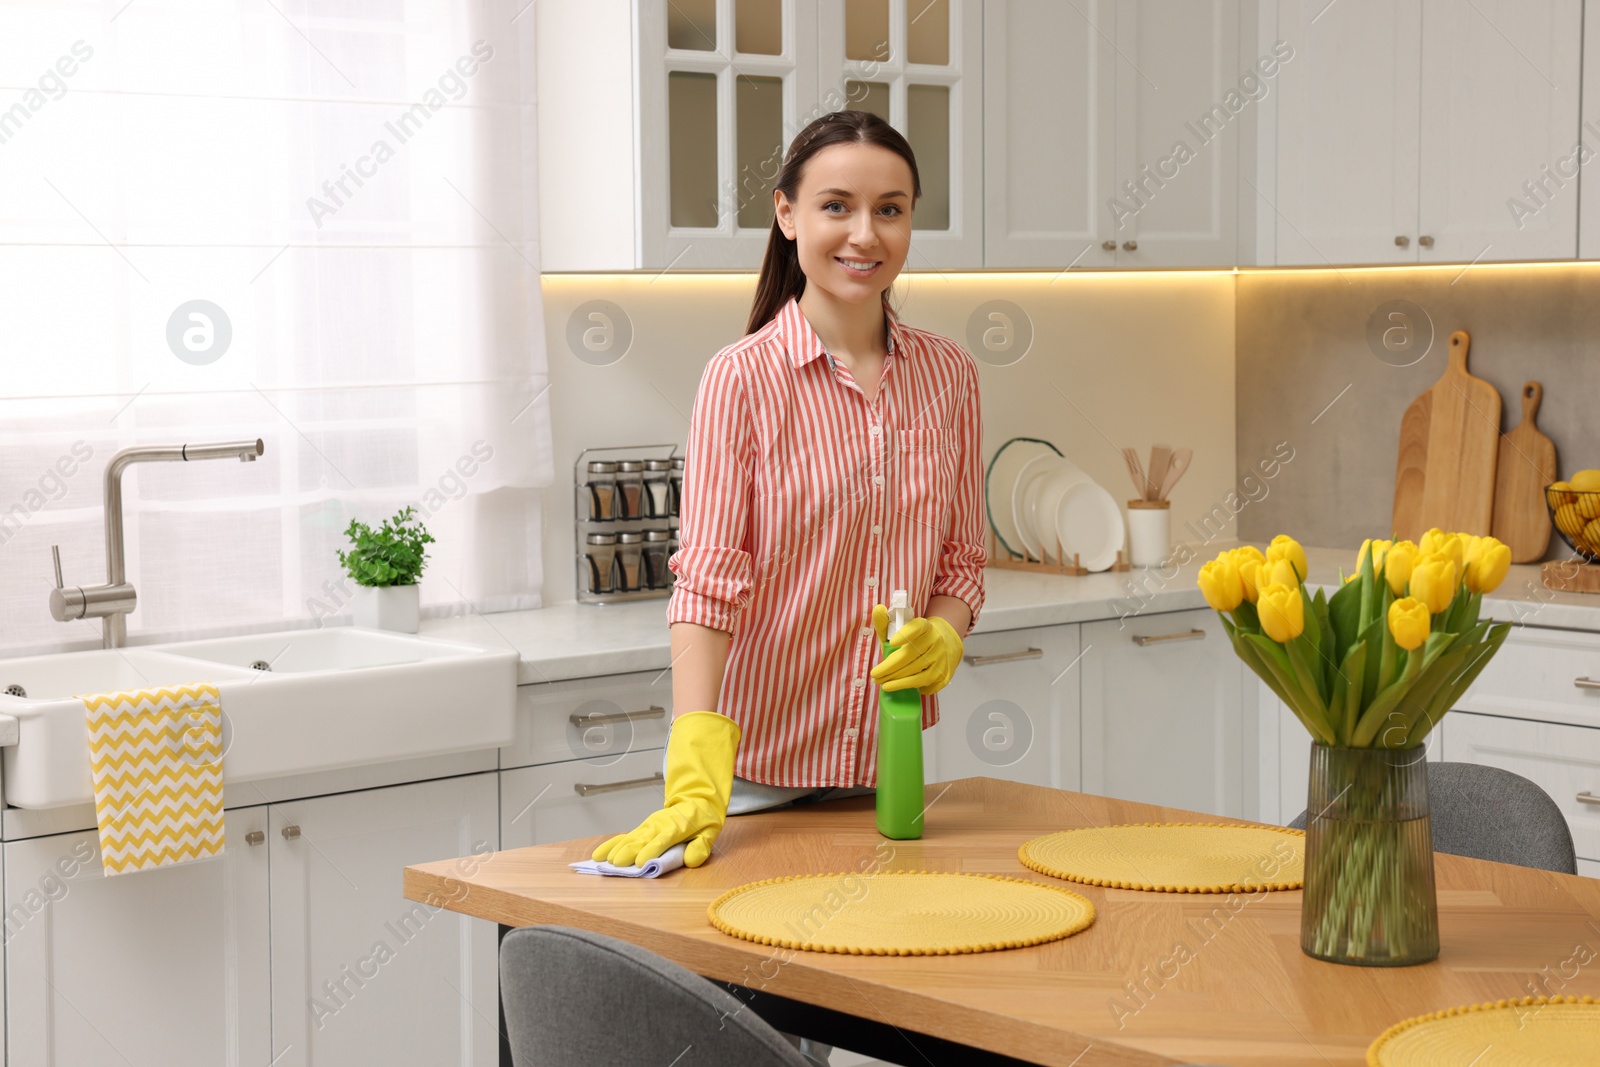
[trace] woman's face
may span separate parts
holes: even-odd
[[[806,164],[796,199],[791,203],[782,191],[775,191],[776,219],[783,234],[797,242],[798,260],[809,286],[819,286],[842,303],[877,303],[902,269],[909,249],[913,203],[911,168],[899,154],[882,146],[860,143],[842,143],[823,148]]]

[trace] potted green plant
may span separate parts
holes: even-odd
[[[426,562],[425,545],[434,541],[411,507],[406,506],[375,529],[358,520],[352,520],[345,532],[352,545],[350,551],[338,551],[339,561],[357,584],[353,605],[355,626],[417,633],[419,618],[418,582]]]

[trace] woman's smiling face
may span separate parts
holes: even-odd
[[[835,144],[821,150],[807,162],[796,198],[791,203],[780,190],[775,195],[776,217],[783,235],[796,241],[799,263],[809,286],[817,285],[843,303],[877,302],[903,268],[909,247],[913,204],[911,167],[898,153],[880,146],[858,142]]]

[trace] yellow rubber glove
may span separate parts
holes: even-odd
[[[739,726],[730,719],[714,711],[692,711],[673,720],[667,745],[663,807],[630,832],[612,837],[595,849],[591,858],[621,866],[647,863],[680,842],[687,842],[684,859],[686,867],[698,867],[709,857],[714,842],[725,822],[732,784],[734,760],[741,733]]]
[[[888,621],[887,607],[880,604],[873,607],[873,625],[881,642],[886,640],[897,649],[871,670],[871,677],[886,693],[915,687],[923,696],[937,692],[949,683],[961,661],[964,645],[948,621],[938,616],[913,618],[892,636],[886,636]]]

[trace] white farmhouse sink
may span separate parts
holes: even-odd
[[[0,712],[18,720],[18,743],[3,749],[5,802],[21,808],[47,808],[93,802],[84,708],[77,695],[199,681],[216,683],[224,712],[224,782],[242,782],[454,752],[498,747],[512,741],[518,654],[416,636],[334,627],[0,661]],[[26,695],[6,694],[15,685]]]

